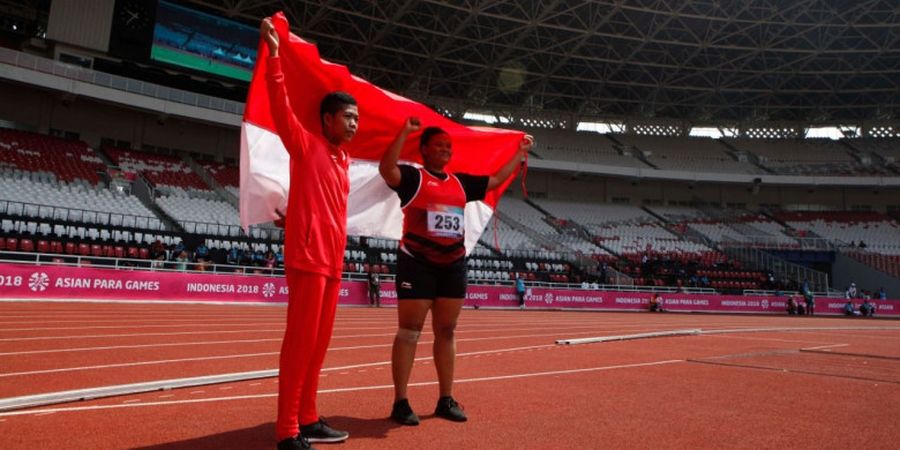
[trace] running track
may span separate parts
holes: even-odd
[[[900,436],[900,321],[859,319],[668,314],[465,310],[459,321],[455,395],[471,418],[462,425],[431,417],[437,389],[428,329],[423,333],[412,378],[411,404],[424,420],[419,427],[398,427],[386,419],[392,399],[389,356],[395,325],[394,309],[341,308],[320,386],[319,409],[334,426],[351,431],[351,440],[339,445],[318,444],[319,449],[420,448],[681,448],[714,447],[894,448]],[[276,368],[285,308],[276,306],[0,302],[0,398],[141,382]],[[258,379],[0,412],[0,448],[139,449],[272,449],[273,445],[276,379]],[[554,344],[556,339],[632,334],[688,328],[739,331],[735,332],[566,346]]]

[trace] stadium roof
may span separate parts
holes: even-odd
[[[472,0],[286,1],[192,0],[185,2],[211,8],[232,17],[255,21],[283,8],[298,35],[317,42],[324,58],[351,66],[351,70],[384,87],[457,113],[477,107],[512,114],[575,114],[579,117],[669,117],[694,121],[751,120],[827,122],[895,119],[900,111],[900,3],[884,0],[754,0],[750,1],[706,0],[518,1]]]

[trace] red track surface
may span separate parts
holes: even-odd
[[[897,321],[832,318],[466,310],[460,320],[455,394],[471,418],[462,425],[430,417],[438,390],[430,356],[431,333],[424,333],[412,379],[411,404],[424,420],[419,427],[398,427],[386,419],[392,399],[389,355],[395,323],[394,309],[341,309],[320,387],[319,409],[334,426],[351,431],[351,440],[337,446],[318,444],[317,448],[585,448],[716,447],[895,448],[900,435],[894,419],[900,415],[900,325]],[[280,307],[61,303],[0,303],[0,398],[120,384],[277,368],[284,309]],[[0,447],[5,449],[46,448],[95,449],[273,449],[276,379],[269,378],[50,406],[0,414]],[[680,329],[752,329],[776,327],[790,330],[660,338],[570,346],[554,345],[555,339],[629,334]]]

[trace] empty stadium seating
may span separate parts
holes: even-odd
[[[178,187],[189,190],[209,191],[209,187],[183,160],[174,156],[161,155],[111,147],[105,147],[104,151],[114,163],[127,172],[133,172],[141,174],[156,187],[165,186]]]
[[[765,173],[762,169],[746,161],[740,162],[731,154],[727,153],[727,148],[717,140],[709,138],[641,135],[630,134],[618,136],[618,140],[647,155],[647,160],[659,169],[672,170],[736,173],[748,173],[752,174]]]
[[[106,166],[98,156],[84,142],[58,138],[32,133],[15,130],[0,128],[0,166],[30,172],[45,173],[51,175],[50,179],[68,182],[82,180],[92,185],[97,183],[100,179],[98,173],[106,170]]]

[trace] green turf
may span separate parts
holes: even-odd
[[[238,79],[246,81],[250,81],[252,74],[250,71],[221,63],[210,59],[203,58],[197,55],[179,52],[179,51],[153,45],[151,52],[152,59],[162,62],[207,72],[226,77]]]

